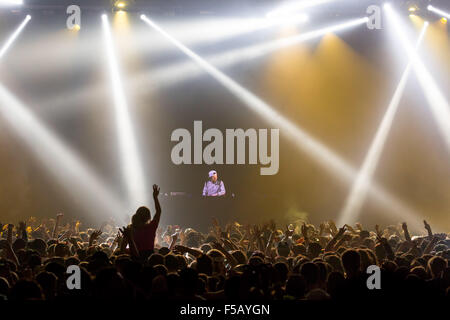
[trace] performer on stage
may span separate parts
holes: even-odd
[[[226,193],[225,187],[223,181],[219,180],[218,179],[217,173],[214,169],[209,172],[209,178],[211,179],[204,183],[203,196],[208,196],[217,197],[224,196]]]

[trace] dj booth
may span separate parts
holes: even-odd
[[[261,195],[250,194],[237,196],[233,194],[221,197],[204,197],[200,195],[194,195],[182,192],[171,192],[160,195],[160,201],[162,208],[161,225],[179,225],[184,228],[190,227],[203,232],[207,232],[212,223],[212,218],[217,218],[222,226],[229,222],[237,221],[242,224],[251,223],[262,223],[272,219],[276,219],[277,212],[274,211],[274,207],[280,208],[273,197]]]

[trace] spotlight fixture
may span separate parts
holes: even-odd
[[[440,19],[441,23],[446,24],[448,20],[448,19],[444,17]]]
[[[127,10],[127,11],[131,8],[135,1],[133,0],[110,0],[110,1],[112,8],[113,11],[120,11]]]

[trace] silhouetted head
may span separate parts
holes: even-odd
[[[358,273],[359,273],[361,265],[361,260],[360,255],[357,250],[349,249],[344,252],[342,256],[342,263],[347,276],[347,277],[351,277]]]
[[[132,223],[133,227],[140,227],[147,223],[151,218],[151,214],[150,209],[144,206],[142,206],[137,209],[135,214],[132,217]]]
[[[442,275],[447,266],[447,261],[441,257],[437,256],[430,258],[428,262],[428,267],[431,274],[433,278],[440,278]]]

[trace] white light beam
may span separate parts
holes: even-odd
[[[430,5],[426,8],[430,11],[442,16],[443,17],[450,19],[450,13],[448,13],[431,5]]]
[[[368,152],[358,175],[347,198],[339,217],[338,225],[351,224],[355,222],[366,199],[368,190],[370,186],[380,158],[394,119],[410,73],[412,65],[412,61],[410,61],[407,66],[396,89],[394,94],[380,125]],[[429,23],[425,23],[417,42],[416,50],[417,50],[425,35]]]
[[[112,85],[117,131],[119,142],[121,164],[129,198],[131,208],[143,205],[148,205],[147,191],[144,172],[139,156],[138,150],[127,103],[123,86],[120,75],[118,61],[115,52],[112,35],[108,18],[105,14],[102,17],[105,44],[108,63]]]
[[[327,3],[337,1],[335,0],[302,0],[304,1],[300,1],[290,2],[279,7],[267,13],[266,15],[268,18],[281,17],[285,17],[291,15],[294,11],[294,13],[305,9],[321,5]]]
[[[388,17],[394,28],[397,36],[401,43],[403,48],[407,53],[409,58],[412,62],[412,67],[423,90],[439,130],[450,153],[450,109],[449,105],[432,76],[409,41],[406,28],[401,22],[400,18],[394,11],[390,4],[385,4],[384,7]]]
[[[352,167],[336,154],[299,127],[275,111],[274,108],[227,76],[166,32],[152,21],[145,16],[140,16],[144,21],[167,38],[172,43],[193,60],[203,69],[220,83],[252,110],[261,116],[274,126],[282,129],[282,133],[295,144],[296,147],[313,157],[316,161],[333,174],[336,174],[348,181],[353,181],[356,176],[356,170]],[[371,192],[379,203],[389,208],[398,215],[409,222],[417,231],[423,226],[421,221],[416,214],[412,214],[413,210],[393,199],[378,187],[372,185]]]
[[[1,49],[0,52],[0,59],[4,56],[7,51],[11,46],[13,43],[17,38],[21,32],[25,27],[29,21],[30,21],[31,17],[30,15],[27,15],[25,19],[23,21],[10,37],[8,39]]]
[[[0,0],[0,6],[16,6],[23,5],[23,0]]]
[[[0,116],[4,118],[6,122],[25,143],[42,164],[56,179],[63,188],[78,202],[89,212],[104,215],[104,218],[114,216],[122,221],[126,221],[128,217],[122,202],[110,192],[96,175],[83,160],[59,139],[56,134],[51,131],[39,121],[37,117],[20,101],[4,87],[0,83]]]

